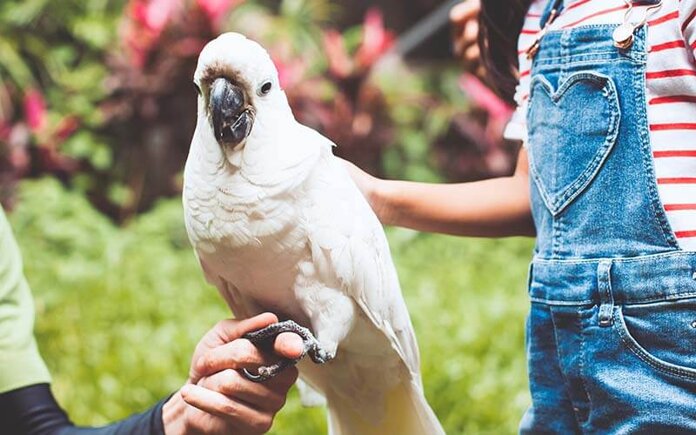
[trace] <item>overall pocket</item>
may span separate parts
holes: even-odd
[[[636,305],[627,305],[617,308],[614,326],[618,332],[624,345],[644,362],[658,371],[692,381],[696,381],[696,298],[684,300]]]
[[[529,134],[528,147],[531,175],[547,208],[554,216],[560,213],[590,185],[615,144],[618,133],[621,114],[616,88],[611,78],[597,73],[579,72],[568,77],[556,91],[543,75],[535,75],[532,80],[528,117]]]

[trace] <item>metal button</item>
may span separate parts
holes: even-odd
[[[696,329],[696,320],[695,320],[691,323],[691,327],[695,329]]]
[[[634,34],[636,27],[632,24],[627,22],[622,24],[615,29],[613,33],[614,45],[618,48],[622,49],[626,49],[630,48],[633,43],[634,39]]]
[[[695,271],[692,275],[692,279],[696,280],[696,273]]]

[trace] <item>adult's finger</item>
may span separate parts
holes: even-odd
[[[234,400],[240,400],[257,410],[276,413],[285,404],[287,391],[276,389],[265,383],[259,383],[250,381],[244,377],[237,371],[228,369],[205,378],[200,381],[199,385],[213,391],[216,391]]]
[[[232,399],[218,392],[197,385],[189,384],[181,388],[181,396],[186,403],[200,410],[219,417],[241,428],[247,428],[259,433],[265,433],[270,429],[273,420],[273,416],[267,413],[256,410],[244,403]]]
[[[242,320],[238,320],[230,319],[219,322],[213,329],[220,339],[222,343],[230,342],[241,337],[245,334],[265,327],[278,322],[278,319],[276,315],[272,313],[263,313],[256,316]]]
[[[285,332],[278,335],[276,338],[274,345],[274,350],[279,356],[291,359],[296,359],[301,357],[304,352],[304,344],[302,338],[297,334],[289,332]]]
[[[261,365],[267,365],[272,364],[274,360],[265,355],[254,345],[248,340],[241,338],[209,350],[201,355],[194,364],[194,371],[201,376],[207,376],[226,369],[256,368]]]
[[[217,347],[222,346],[239,338],[247,332],[262,328],[278,321],[277,316],[271,313],[264,313],[245,320],[228,319],[218,322],[201,340],[196,347],[192,360],[191,368],[189,374],[189,378],[190,382],[195,383],[202,377],[210,373],[206,371],[202,371],[209,362],[204,359],[204,355]]]

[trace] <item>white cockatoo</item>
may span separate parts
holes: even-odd
[[[341,163],[332,153],[333,142],[295,120],[271,58],[259,44],[237,33],[227,33],[208,43],[200,54],[194,80],[199,93],[196,127],[185,168],[183,199],[187,231],[208,281],[216,286],[238,319],[269,311],[306,328],[305,343],[312,358],[300,361],[301,392],[316,399],[318,393],[326,400],[331,435],[427,435],[444,433],[423,392],[419,369],[419,355],[416,340],[382,226]],[[300,331],[286,321],[265,332]],[[264,371],[270,377],[278,366]]]

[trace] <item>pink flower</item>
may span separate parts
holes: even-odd
[[[472,74],[464,73],[460,79],[460,87],[472,100],[477,106],[483,109],[487,112],[491,119],[497,122],[506,122],[512,114],[513,108],[500,98],[488,87]]]
[[[43,128],[46,122],[46,105],[45,100],[41,92],[35,89],[29,89],[24,96],[24,112],[27,123],[31,131],[35,133]]]
[[[141,69],[146,63],[150,53],[177,10],[181,9],[183,5],[183,0],[130,0],[128,8],[128,20],[125,27],[124,42],[128,50],[129,57],[134,66]]]
[[[211,22],[216,23],[233,7],[242,2],[244,0],[195,0],[198,6],[208,17]]]
[[[362,42],[356,56],[357,62],[361,67],[366,68],[372,65],[385,53],[391,48],[394,42],[394,35],[390,32],[386,30],[384,26],[382,13],[377,8],[372,8],[367,11],[364,21]]]
[[[329,70],[335,77],[342,78],[349,76],[353,68],[352,63],[349,57],[344,42],[343,37],[338,31],[330,29],[324,32],[323,38],[323,42],[329,65]]]

